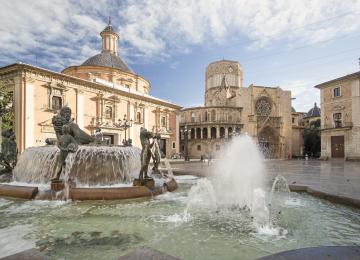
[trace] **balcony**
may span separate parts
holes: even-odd
[[[349,129],[353,127],[353,123],[351,122],[337,122],[333,123],[328,123],[323,125],[321,129],[322,130],[340,129]]]

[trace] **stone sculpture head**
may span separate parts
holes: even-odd
[[[65,106],[61,108],[60,111],[60,115],[64,118],[65,118],[67,122],[70,122],[71,120],[71,112],[72,112],[70,107],[66,106]]]

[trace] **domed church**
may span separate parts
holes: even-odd
[[[71,107],[73,120],[88,133],[92,135],[97,131],[101,131],[106,142],[113,145],[121,145],[124,140],[132,139],[132,145],[141,147],[139,136],[141,126],[160,134],[161,138],[160,144],[163,154],[169,157],[179,152],[177,142],[179,138],[178,133],[178,112],[181,107],[168,101],[157,98],[150,95],[150,82],[133,71],[119,55],[119,44],[120,36],[114,29],[110,20],[108,24],[100,34],[101,38],[101,53],[89,58],[80,65],[67,67],[60,73],[28,64],[16,63],[0,68],[0,83],[5,84],[14,97],[14,106],[15,118],[14,127],[19,151],[22,152],[25,148],[44,145],[47,138],[56,138],[51,121],[54,114],[58,112],[61,107],[66,106]]]

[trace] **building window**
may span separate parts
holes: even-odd
[[[130,89],[130,84],[125,84],[125,87]]]
[[[172,142],[172,148],[175,149],[176,147],[176,146],[175,142]]]
[[[193,127],[190,132],[191,139],[195,139],[195,130]]]
[[[293,125],[295,122],[295,118],[293,116],[292,121]]]
[[[58,96],[53,96],[52,99],[52,109],[54,110],[58,110],[62,108],[62,98]]]
[[[257,101],[255,106],[256,112],[257,115],[262,116],[269,116],[272,110],[272,106],[268,98],[264,97],[262,98],[261,98]]]
[[[205,111],[204,116],[204,121],[207,122],[208,120],[208,115],[207,111]]]
[[[225,138],[225,129],[226,128],[222,127],[220,129],[220,138]]]
[[[341,95],[341,91],[340,87],[337,87],[333,89],[333,96],[336,97],[340,97]]]
[[[200,151],[201,151],[201,145],[197,145],[197,150]]]
[[[137,123],[142,123],[142,119],[141,112],[137,112],[137,116],[136,117]]]
[[[191,122],[195,122],[195,114],[193,111],[191,114]]]
[[[161,118],[161,125],[162,127],[166,127],[166,118],[167,117],[163,116]]]
[[[211,134],[210,132],[211,136],[211,139],[216,139],[217,131],[218,130],[214,127],[211,128]]]
[[[334,123],[334,127],[337,128],[342,127],[342,113],[334,113],[333,115]]]
[[[203,128],[202,132],[203,136],[203,139],[207,139],[208,137],[208,129],[207,128]]]
[[[108,119],[112,119],[113,114],[112,110],[113,111],[111,106],[106,106],[105,109],[105,118]]]

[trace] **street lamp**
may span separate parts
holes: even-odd
[[[184,159],[185,161],[189,161],[188,150],[188,132],[191,130],[186,127],[188,126],[186,126],[180,130],[183,135],[184,133]]]
[[[120,119],[118,119],[118,123],[115,125],[118,127],[125,131],[125,139],[123,139],[123,144],[127,146],[128,144],[129,146],[129,143],[126,136],[127,129],[133,126],[133,119],[129,120],[127,118],[125,113],[124,116],[122,120]]]

